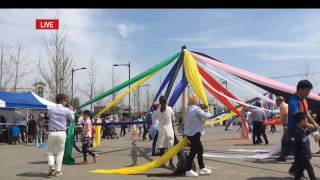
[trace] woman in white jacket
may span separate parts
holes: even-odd
[[[157,119],[159,120],[158,129],[158,133],[157,146],[160,150],[160,155],[164,154],[165,149],[170,149],[174,144],[174,134],[173,123],[175,119],[173,109],[165,104],[167,104],[167,99],[165,96],[161,96],[159,102],[161,107],[152,114],[152,119]],[[172,161],[170,161],[170,165],[173,166]]]
[[[203,147],[200,139],[202,134],[204,134],[204,126],[203,126],[205,119],[208,119],[212,115],[203,110],[197,105],[199,100],[197,96],[194,93],[193,95],[189,97],[188,108],[187,106],[186,114],[186,118],[184,126],[184,135],[187,136],[191,146],[190,151],[188,158],[186,175],[189,176],[198,176],[198,173],[193,171],[192,168],[192,164],[195,157],[195,155],[197,155],[199,167],[200,169],[199,174],[202,175],[211,174],[211,170],[206,168],[205,168],[203,160]]]

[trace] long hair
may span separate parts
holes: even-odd
[[[161,96],[159,100],[160,104],[160,111],[163,112],[166,110],[167,98],[165,96]]]

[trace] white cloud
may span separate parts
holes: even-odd
[[[317,53],[260,53],[256,54],[256,56],[261,59],[268,60],[320,60],[320,55],[319,53],[315,54]]]
[[[133,23],[128,24],[124,24],[124,23],[119,24],[116,26],[119,34],[121,37],[126,39],[131,33],[144,29],[143,28],[141,25],[138,25],[132,22]]]
[[[258,48],[279,49],[302,48],[309,48],[320,47],[319,43],[314,41],[300,41],[277,41],[260,39],[253,37],[242,38],[234,37],[227,36],[214,31],[204,32],[192,36],[192,38],[170,38],[165,40],[181,42],[186,42],[191,44],[195,44],[196,47],[206,49],[219,49],[226,48],[224,49],[237,48]]]

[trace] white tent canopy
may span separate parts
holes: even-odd
[[[5,102],[1,100],[0,101],[0,107],[5,107]]]
[[[56,106],[56,103],[54,103],[41,97],[36,94],[32,92],[31,92],[36,99],[42,103],[43,104],[48,106],[46,107],[55,106]]]

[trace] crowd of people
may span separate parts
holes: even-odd
[[[7,136],[8,143],[13,144],[20,144],[24,143],[29,144],[33,144],[33,143],[37,146],[41,145],[47,137],[48,133],[48,117],[46,112],[40,112],[37,118],[35,118],[33,114],[29,114],[28,121],[26,119],[24,124],[22,119],[15,120],[12,124],[7,126],[8,138]]]
[[[30,114],[27,125],[12,125],[10,128],[11,137],[14,144],[28,140],[29,144],[34,142],[38,146],[43,142],[46,135],[48,136],[47,148],[48,164],[49,168],[48,173],[49,176],[58,176],[62,175],[62,163],[64,152],[67,126],[68,122],[75,121],[76,125],[75,130],[75,141],[81,141],[82,145],[83,161],[79,164],[83,165],[88,163],[87,154],[91,155],[94,163],[98,160],[99,155],[91,150],[93,138],[95,131],[93,127],[94,120],[92,117],[92,113],[88,110],[81,112],[81,116],[75,120],[73,108],[69,105],[67,95],[59,94],[56,98],[57,105],[49,108],[47,112],[41,112],[37,118]],[[303,171],[307,170],[310,180],[316,180],[314,171],[310,161],[312,157],[308,135],[313,133],[318,132],[320,118],[318,113],[315,120],[308,108],[308,103],[306,99],[313,87],[311,83],[307,80],[303,80],[298,83],[295,94],[290,97],[286,103],[284,97],[278,96],[275,103],[280,110],[280,118],[283,128],[283,133],[281,141],[281,151],[277,161],[286,161],[290,154],[294,154],[294,161],[288,172],[298,179],[304,179]],[[167,105],[167,97],[161,95],[160,99],[152,104],[152,110],[149,115],[139,115],[133,120],[139,123],[127,125],[125,122],[129,122],[129,116],[123,116],[119,122],[123,122],[120,128],[120,136],[118,136],[115,126],[106,126],[105,123],[114,122],[118,122],[115,117],[109,114],[99,117],[102,121],[102,128],[101,139],[116,139],[120,137],[128,137],[127,128],[131,135],[131,139],[136,140],[142,136],[143,142],[149,138],[151,142],[152,156],[162,156],[167,151],[174,146],[175,138],[175,127],[176,117],[172,107]],[[187,160],[186,171],[186,176],[194,176],[211,174],[211,170],[205,167],[203,159],[203,154],[204,148],[201,141],[201,137],[204,133],[204,122],[213,116],[208,111],[208,107],[201,105],[198,97],[193,93],[189,98],[183,126],[179,128],[184,136],[188,139],[190,148]],[[253,144],[262,144],[261,135],[265,144],[270,144],[266,135],[264,121],[268,118],[265,112],[261,107],[261,102],[256,102],[254,107],[250,112],[250,116],[252,120],[252,138]],[[197,156],[199,168],[199,173],[192,170],[192,166],[195,156]],[[164,164],[169,168],[176,168],[171,159],[168,164]],[[183,122],[179,118],[180,125]],[[275,127],[272,127],[273,131],[275,131]]]

